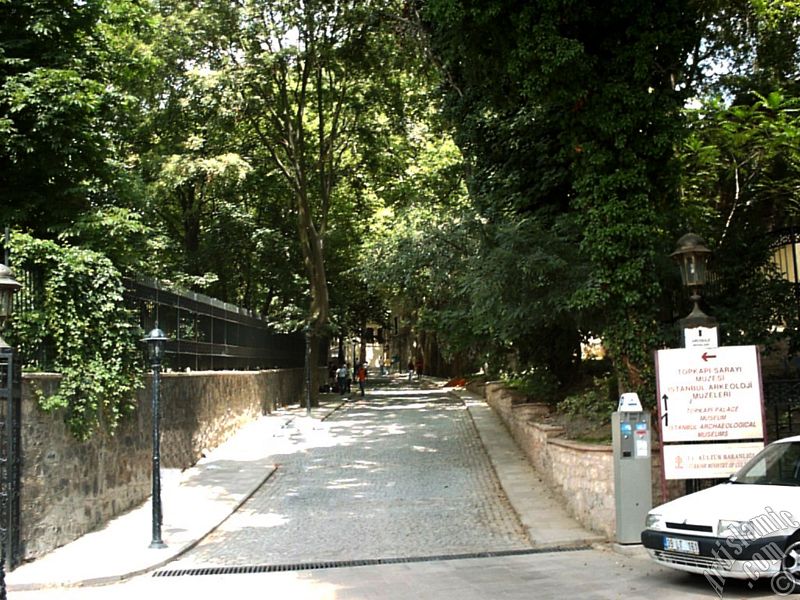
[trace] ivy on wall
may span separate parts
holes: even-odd
[[[37,392],[39,404],[46,411],[65,409],[65,420],[73,435],[79,439],[86,440],[101,427],[113,433],[122,416],[133,411],[135,391],[140,384],[140,354],[136,341],[139,331],[131,312],[124,307],[121,274],[106,257],[96,252],[16,233],[12,237],[11,244],[16,269],[36,274],[37,285],[23,291],[26,295],[15,315],[9,341],[19,348],[25,370],[46,368],[60,373],[62,377],[57,394],[48,396]],[[47,348],[50,355],[44,362],[34,358],[40,348]]]

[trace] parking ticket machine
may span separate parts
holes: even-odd
[[[652,507],[651,438],[650,412],[643,410],[637,394],[627,393],[621,396],[617,412],[612,413],[612,440],[614,464],[616,527],[616,541],[621,544],[639,544],[641,532],[644,528],[647,514]]]

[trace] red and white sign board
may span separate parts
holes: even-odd
[[[687,444],[663,445],[664,473],[666,480],[683,479],[726,478],[736,472],[751,458],[764,447],[764,442],[737,442],[733,443]]]
[[[759,354],[756,346],[727,346],[710,349],[673,349],[661,350],[656,353],[656,368],[658,403],[662,443],[691,441],[718,442],[764,439],[763,400]]]

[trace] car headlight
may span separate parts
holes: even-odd
[[[664,521],[662,515],[654,513],[649,513],[646,518],[646,522],[645,525],[647,529],[657,530],[661,530],[665,528]]]
[[[725,520],[718,520],[717,532],[717,536],[721,537],[739,539],[754,539],[754,533],[751,528],[749,521]]]

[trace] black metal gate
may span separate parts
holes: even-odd
[[[764,400],[767,435],[767,441],[771,442],[777,439],[800,434],[800,379],[789,379],[785,380],[769,380],[764,382]]]
[[[15,352],[0,339],[0,538],[2,557],[8,570],[12,569],[20,563],[20,412],[20,366],[15,359]]]

